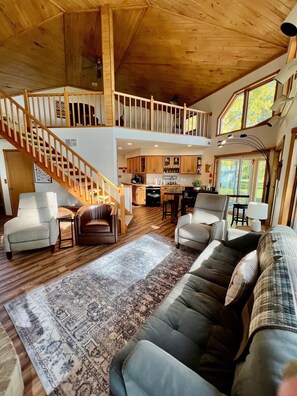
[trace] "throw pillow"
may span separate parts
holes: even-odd
[[[237,303],[239,301],[243,299],[246,294],[255,284],[257,280],[258,274],[258,261],[257,252],[258,251],[254,250],[241,259],[233,271],[225,299],[225,306]]]

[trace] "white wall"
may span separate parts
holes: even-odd
[[[251,151],[252,149],[245,145],[225,145],[220,150],[217,146],[218,140],[222,140],[227,135],[222,135],[216,136],[217,126],[217,121],[220,114],[231,97],[234,92],[239,90],[279,70],[286,63],[287,55],[284,55],[255,71],[202,100],[196,103],[193,107],[206,111],[211,111],[212,115],[210,125],[210,132],[212,140],[211,147],[204,150],[203,162],[214,163],[214,155],[218,155]],[[283,191],[284,183],[285,171],[287,164],[287,160],[290,140],[291,130],[296,125],[297,103],[295,99],[284,121],[280,124],[270,127],[266,125],[245,130],[244,133],[257,136],[261,139],[266,147],[271,148],[276,146],[281,140],[283,136],[286,136],[283,161],[283,168],[279,185],[279,192],[276,199],[274,216],[271,224],[277,224],[281,202],[281,192]],[[234,133],[234,137],[239,136],[241,132]]]

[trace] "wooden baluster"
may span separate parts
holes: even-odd
[[[73,187],[75,193],[77,190],[77,176],[76,172],[77,168],[76,169],[75,162],[74,154],[72,151],[72,167],[73,177],[72,175],[73,183]]]
[[[7,98],[4,98],[4,106],[5,110],[6,120],[8,131],[8,136],[10,137],[12,136],[10,122],[10,117],[8,113]]]
[[[79,177],[79,193],[81,197],[83,195],[82,180],[81,162],[80,158],[78,161]]]
[[[0,107],[0,111],[1,123],[2,131],[5,131],[4,123],[4,119],[3,116],[4,118],[3,111],[3,106],[4,100],[3,102],[3,98],[1,95]]]
[[[70,116],[69,99],[68,93],[65,87],[64,90],[64,98],[65,110],[66,126],[69,127],[70,127],[71,123],[70,120]]]
[[[17,132],[15,122],[14,109],[14,107],[11,101],[10,103],[10,110],[12,123],[13,129],[13,133],[14,141],[17,142],[18,142]]]
[[[87,175],[86,168],[86,164],[84,164],[84,168],[85,182],[84,180],[85,186],[85,198],[88,203],[89,198],[88,200],[89,197],[88,196],[88,190],[87,192],[88,188]]]
[[[186,104],[184,104],[183,113],[183,118],[182,133],[185,134],[186,134],[186,127],[187,113]]]
[[[21,123],[20,113],[20,109],[18,107],[17,110],[17,115],[18,131],[20,139],[20,143],[21,147],[24,147],[24,142],[23,129],[22,131],[23,125]]]
[[[151,96],[150,105],[150,130],[153,131],[154,129],[154,100],[153,96]]]
[[[43,127],[42,130],[42,135],[43,143],[44,159],[44,164],[47,169],[48,167],[48,156],[47,158],[48,154],[49,146],[47,146],[45,138],[45,131]]]

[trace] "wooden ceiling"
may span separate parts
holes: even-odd
[[[280,24],[297,2],[290,0],[186,0],[2,0],[0,6],[0,87],[12,94],[20,93],[23,89],[36,90],[68,85],[89,89],[102,89],[102,79],[97,78],[95,64],[96,60],[101,57],[101,31],[100,6],[109,3],[113,10],[114,28],[114,47],[116,90],[148,98],[153,95],[156,100],[168,101],[175,95],[180,96],[180,105],[185,102],[189,105],[263,65],[286,52],[289,41],[280,31]],[[92,87],[92,82],[98,83],[96,88]]]

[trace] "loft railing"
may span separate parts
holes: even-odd
[[[116,124],[123,127],[148,131],[175,134],[208,137],[209,120],[211,113],[198,110],[191,108],[187,108],[186,105],[182,106],[174,105],[154,100],[152,96],[150,100],[131,95],[115,92],[115,114]]]
[[[104,125],[104,99],[103,92],[97,92],[85,91],[79,92],[70,92],[64,89],[64,92],[39,94],[29,93],[25,91],[24,96],[26,109],[38,119],[42,121],[47,127],[65,127],[88,126],[100,126]]]
[[[114,92],[114,126],[123,127],[133,129],[138,129],[146,131],[195,136],[208,137],[209,121],[211,113],[198,110],[184,106],[179,106],[154,100],[154,98],[147,99],[118,92]],[[49,127],[76,127],[105,126],[104,101],[104,97],[103,92],[69,92],[65,90],[64,92],[48,94],[33,94],[25,92],[25,102],[27,110]]]
[[[65,188],[77,199],[84,204],[103,203],[114,203],[120,208],[121,228],[122,232],[126,232],[125,215],[125,206],[124,189],[123,184],[119,187],[115,185],[60,139],[38,120],[4,92],[0,89],[0,134],[41,168]]]

